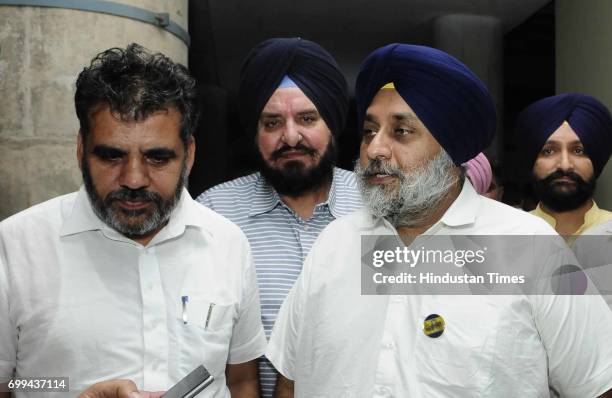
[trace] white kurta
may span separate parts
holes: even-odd
[[[166,390],[200,364],[204,364],[216,380],[201,396],[229,397],[224,374],[227,363],[241,363],[257,358],[264,352],[266,341],[261,322],[255,272],[247,240],[238,227],[192,200],[185,189],[169,222],[146,247],[126,238],[108,227],[93,212],[83,187],[79,192],[59,197],[31,208],[0,223],[0,382],[15,377],[37,377],[60,376],[70,378],[70,396],[99,380],[115,378],[132,378],[141,389]],[[38,393],[22,393],[19,397],[39,397]],[[184,312],[181,300],[188,296]]]
[[[427,397],[549,397],[549,384],[568,397],[594,397],[612,388],[612,314],[599,296],[508,295],[504,296],[361,296],[361,235],[396,234],[395,229],[384,220],[374,218],[364,210],[332,222],[315,243],[304,265],[302,273],[281,309],[269,343],[266,355],[282,374],[295,381],[295,397]],[[446,235],[555,235],[554,229],[538,218],[476,194],[467,180],[460,195],[438,223],[425,234]],[[446,329],[439,338],[430,338],[423,333],[423,321],[430,314],[439,314],[445,319]]]

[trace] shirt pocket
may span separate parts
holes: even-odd
[[[232,304],[228,305],[215,303],[209,300],[190,297],[183,310],[182,305],[175,321],[177,325],[177,342],[178,346],[177,365],[180,374],[186,375],[202,363],[215,379],[223,378],[227,361],[234,323],[237,315],[236,306]]]
[[[425,385],[448,388],[448,392],[470,394],[474,396],[489,383],[498,330],[500,326],[500,313],[495,307],[495,302],[491,302],[487,296],[442,296],[431,300],[426,300],[421,309],[419,328],[415,345],[416,367],[420,380]],[[426,335],[423,330],[423,322],[431,313],[443,317],[445,325],[443,333],[439,337],[433,338]]]

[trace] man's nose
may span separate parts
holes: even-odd
[[[119,184],[124,187],[135,190],[149,186],[149,176],[147,166],[143,161],[143,160],[137,157],[130,157],[122,167]]]
[[[303,138],[299,130],[299,127],[294,121],[290,120],[286,123],[283,133],[282,139],[284,143],[291,147],[295,147],[299,143],[300,143]]]
[[[382,159],[387,160],[391,158],[392,153],[391,146],[389,140],[385,136],[384,131],[378,131],[368,144],[366,149],[368,158],[373,159],[371,160]]]
[[[574,167],[572,158],[568,150],[562,150],[558,159],[558,169],[559,169],[565,172],[570,172],[574,170]]]

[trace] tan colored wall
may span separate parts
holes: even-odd
[[[581,92],[596,97],[612,110],[612,0],[590,0],[586,1],[568,0],[556,0],[556,85],[558,93],[567,92]],[[595,197],[600,207],[612,210],[612,162],[609,162],[598,180],[598,187]]]
[[[28,7],[0,6],[0,220],[18,211],[55,196],[73,191],[79,186],[81,179],[77,165],[75,147],[78,124],[74,109],[74,83],[78,74],[96,54],[111,47],[123,47],[132,42],[136,42],[154,51],[162,52],[174,60],[187,65],[188,48],[180,39],[168,32],[152,25],[126,18],[90,12],[63,9]],[[119,2],[157,12],[168,12],[171,19],[187,30],[188,0],[125,0]]]

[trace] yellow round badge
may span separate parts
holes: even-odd
[[[426,335],[432,338],[436,338],[442,335],[444,331],[445,327],[445,321],[440,315],[436,314],[432,314],[427,316],[424,322],[423,330]]]

